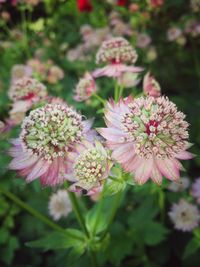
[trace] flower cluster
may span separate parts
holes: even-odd
[[[187,140],[188,136],[188,123],[184,120],[185,116],[182,112],[178,112],[175,104],[171,102],[165,97],[157,97],[159,98],[149,97],[146,98],[142,97],[134,100],[130,98],[123,100],[121,99],[117,104],[112,101],[108,103],[105,114],[106,122],[108,128],[103,128],[99,130],[103,137],[107,139],[107,144],[113,151],[112,155],[115,160],[120,163],[126,171],[134,173],[134,180],[140,184],[144,183],[151,177],[154,182],[161,183],[163,175],[170,180],[179,180],[179,170],[183,168],[177,159],[190,159],[193,155],[185,150],[190,146]]]

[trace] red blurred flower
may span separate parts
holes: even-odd
[[[163,5],[164,4],[164,0],[150,0],[150,3],[152,7],[158,7]]]
[[[77,0],[77,6],[79,11],[82,12],[91,12],[93,8],[91,2],[90,4],[90,0]]]
[[[117,5],[120,6],[125,6],[127,4],[127,0],[118,0]]]

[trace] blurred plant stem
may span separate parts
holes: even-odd
[[[75,193],[72,192],[68,190],[67,191],[69,197],[72,205],[73,209],[74,212],[78,222],[83,231],[88,239],[90,239],[90,234],[86,226],[84,217],[82,215],[82,211],[79,204],[78,200],[75,194]],[[97,267],[96,253],[93,251],[89,250],[88,252],[91,259],[92,267]],[[70,184],[66,181],[64,184],[64,187],[67,189],[68,189],[69,185]]]
[[[118,192],[114,197],[115,197],[114,206],[113,204],[112,209],[110,215],[108,219],[108,223],[105,231],[101,238],[101,240],[103,240],[107,234],[112,224],[115,217],[117,211],[119,207],[122,197],[122,192]]]
[[[23,42],[24,50],[28,59],[29,58],[31,57],[30,54],[28,40],[27,24],[26,16],[26,12],[25,14],[26,8],[24,7],[22,7],[20,8],[22,25],[23,35],[24,35],[23,38]]]
[[[104,105],[105,105],[106,101],[98,95],[94,93],[92,95],[101,103]]]
[[[27,211],[32,215],[43,222],[44,223],[53,229],[57,231],[59,231],[65,233],[65,229],[61,228],[60,226],[53,222],[45,216],[43,215],[39,212],[21,200],[16,196],[12,193],[3,189],[4,188],[0,188],[0,192],[1,192],[7,197],[17,204],[19,206]]]

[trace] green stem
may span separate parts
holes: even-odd
[[[30,206],[25,203],[12,193],[7,191],[2,188],[0,188],[0,192],[1,192],[7,197],[17,204],[19,206],[27,211],[32,215],[37,218],[50,227],[55,230],[58,231],[65,233],[65,229],[64,229],[50,220],[45,216],[43,215],[39,212]]]
[[[114,99],[116,103],[118,100],[119,88],[117,80],[115,80],[115,84],[114,95]]]
[[[94,93],[92,94],[96,99],[100,100],[98,101],[101,102],[104,106],[106,102],[106,101],[98,95]]]
[[[121,200],[122,196],[122,192],[120,192],[116,194],[115,197],[114,206],[113,204],[112,210],[110,216],[110,218],[108,220],[108,224],[106,229],[102,237],[101,236],[101,240],[103,240],[108,232],[111,226],[115,216]]]
[[[80,226],[85,233],[87,237],[89,237],[89,233],[87,229],[85,223],[83,215],[82,217],[82,212],[79,205],[78,201],[74,193],[69,191],[67,191],[71,202],[72,204],[73,210],[75,214]]]

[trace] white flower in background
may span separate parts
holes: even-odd
[[[141,48],[145,48],[150,45],[151,41],[151,38],[148,34],[144,33],[139,33],[137,36],[137,47]]]
[[[175,229],[180,230],[185,232],[188,231],[188,232],[193,230],[196,226],[197,227],[199,222],[200,216],[197,206],[194,205],[187,202],[183,199],[182,199],[177,203],[173,204],[170,212],[168,213],[170,218],[174,225]]]
[[[59,190],[55,193],[51,195],[48,206],[49,212],[49,213],[53,218],[54,220],[58,220],[62,217],[67,217],[68,215],[71,211],[72,210],[71,203],[66,190]]]
[[[188,188],[190,184],[190,181],[188,177],[184,177],[182,178],[181,178],[180,182],[171,182],[168,186],[167,188],[171,191],[174,192],[181,192]]]
[[[168,29],[167,34],[167,40],[170,41],[174,41],[179,38],[182,34],[182,32],[180,28],[176,27],[172,27]]]

